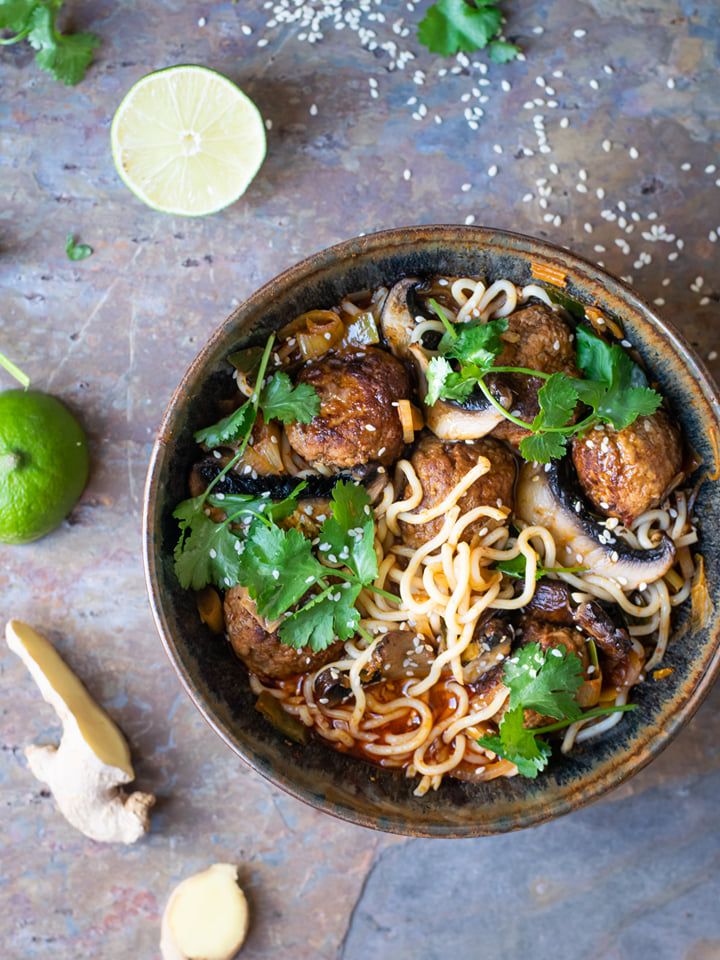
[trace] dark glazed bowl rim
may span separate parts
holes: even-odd
[[[216,346],[231,335],[239,318],[283,297],[294,287],[335,264],[350,266],[357,257],[412,249],[413,243],[430,242],[434,244],[468,242],[480,248],[502,238],[517,256],[552,260],[593,283],[599,284],[616,300],[641,315],[696,382],[707,406],[706,419],[711,423],[716,447],[720,429],[720,394],[701,360],[671,322],[661,320],[634,291],[589,261],[552,244],[527,235],[480,226],[436,225],[397,228],[350,239],[311,255],[264,284],[231,314],[214,332],[189,367],[167,406],[151,455],[144,495],[143,524],[143,547],[146,584],[154,620],[166,652],[184,688],[207,723],[244,762],[270,782],[301,801],[348,822],[390,833],[415,836],[468,837],[499,833],[548,821],[599,798],[643,768],[668,745],[699,707],[720,672],[720,626],[716,625],[701,673],[696,674],[677,697],[663,727],[656,727],[620,762],[605,771],[593,770],[575,789],[571,800],[559,796],[534,811],[520,811],[512,821],[504,820],[452,824],[440,821],[415,827],[398,815],[395,819],[359,811],[343,801],[332,801],[297,784],[285,770],[273,769],[234,736],[203,696],[178,652],[164,611],[154,533],[159,519],[157,512],[159,485],[173,439],[177,415],[186,402],[189,385],[197,380]]]

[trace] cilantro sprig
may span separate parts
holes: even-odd
[[[79,261],[87,258],[93,254],[93,248],[87,244],[76,241],[73,233],[68,233],[66,237],[66,242],[65,249],[67,257],[72,261]]]
[[[93,50],[101,44],[99,38],[91,33],[62,34],[56,27],[56,19],[63,0],[0,0],[0,30],[9,31],[14,35],[0,40],[1,45],[10,45],[26,39],[36,51],[35,59],[38,66],[50,73],[55,79],[69,85],[75,85],[82,80],[93,58]]]
[[[514,558],[510,560],[502,560],[497,562],[496,569],[507,575],[515,578],[524,579],[526,574],[527,560],[524,554],[520,553]],[[539,580],[549,573],[576,573],[585,572],[586,568],[578,565],[563,567],[564,566],[546,568],[538,559],[536,567],[535,580]]]
[[[619,431],[632,424],[637,417],[654,413],[661,403],[661,396],[649,387],[643,371],[619,345],[607,343],[583,325],[576,327],[577,365],[585,378],[579,379],[560,372],[551,374],[529,368],[498,365],[494,362],[503,349],[501,335],[507,328],[507,321],[502,318],[486,322],[474,321],[457,324],[451,323],[442,307],[434,299],[428,302],[443,323],[445,331],[438,347],[439,355],[431,359],[428,367],[426,404],[431,405],[441,398],[462,402],[476,389],[480,390],[490,404],[509,421],[529,432],[520,443],[520,452],[525,460],[547,463],[564,456],[569,439],[598,423],[608,423]],[[545,381],[538,392],[539,412],[532,422],[526,422],[499,403],[484,380],[490,372],[515,374],[537,378]],[[589,409],[581,419],[575,418],[579,405]]]
[[[490,59],[497,63],[505,63],[515,58],[520,51],[516,45],[500,38],[503,17],[496,0],[436,0],[428,9],[418,28],[418,40],[432,52],[448,57],[462,51],[468,53],[487,48]]]
[[[538,643],[526,645],[504,663],[503,681],[510,691],[508,707],[500,723],[497,734],[483,736],[478,741],[479,745],[516,765],[519,774],[533,779],[546,767],[552,753],[550,744],[544,739],[544,735],[563,729],[580,719],[588,719],[635,709],[634,705],[600,707],[582,711],[575,696],[583,681],[581,662],[577,656],[560,646],[543,651]],[[525,727],[524,712],[529,708],[554,719],[555,723],[533,728]]]

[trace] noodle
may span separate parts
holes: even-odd
[[[521,610],[533,599],[539,563],[550,571],[547,575],[568,585],[575,603],[596,600],[616,605],[626,616],[634,651],[645,675],[662,661],[670,639],[672,611],[689,598],[697,563],[689,548],[698,541],[691,517],[692,499],[686,491],[676,490],[665,504],[642,514],[628,528],[613,520],[612,533],[636,549],[653,549],[665,535],[676,547],[675,563],[661,579],[630,591],[620,581],[593,573],[553,571],[558,565],[558,548],[548,528],[528,525],[518,533],[511,527],[507,508],[480,505],[463,513],[458,503],[474,483],[492,469],[490,461],[482,456],[441,501],[422,510],[423,486],[410,460],[400,459],[374,500],[375,550],[379,571],[373,587],[396,594],[397,603],[365,587],[356,601],[361,617],[361,633],[345,643],[342,657],[330,665],[346,679],[351,695],[336,706],[315,697],[314,683],[319,671],[267,685],[251,675],[252,691],[266,690],[281,701],[285,710],[337,748],[418,778],[416,796],[438,789],[447,774],[481,782],[518,773],[514,765],[477,744],[482,735],[495,730],[507,706],[509,691],[500,681],[483,695],[465,681],[465,664],[477,648],[476,631],[487,612]],[[543,287],[533,281],[521,288],[504,279],[489,285],[463,276],[443,285],[456,307],[444,309],[454,322],[507,316],[532,297],[557,310]],[[362,679],[383,636],[399,628],[413,631],[433,656],[426,674],[401,681],[381,680],[366,688]],[[562,752],[607,732],[623,720],[620,712],[598,719],[580,719],[566,728],[562,741]],[[350,318],[369,309],[377,319],[384,297],[374,294],[368,308],[369,290],[341,301],[341,311]],[[321,472],[293,452],[283,431],[281,443],[282,464],[289,475],[300,477]],[[440,520],[438,532],[416,549],[403,543],[401,525],[417,526]],[[509,561],[522,556],[525,560],[524,578],[514,582],[497,570],[497,561]],[[417,318],[411,340],[422,344],[423,335],[445,330],[440,320]],[[630,686],[603,691],[603,702],[627,703]]]

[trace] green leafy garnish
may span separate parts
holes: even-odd
[[[503,348],[502,334],[507,328],[507,320],[502,318],[486,322],[451,323],[440,305],[430,299],[429,304],[443,322],[445,332],[439,344],[439,356],[433,357],[428,365],[425,403],[431,405],[439,399],[449,399],[462,403],[477,388],[483,393],[490,404],[508,420],[528,432],[519,445],[521,455],[528,461],[544,463],[564,457],[569,439],[598,423],[608,423],[619,430],[631,425],[638,416],[653,414],[662,401],[660,395],[650,388],[642,371],[619,345],[607,343],[583,325],[577,326],[577,365],[584,375],[583,380],[560,372],[551,374],[527,368],[497,365],[496,361]],[[530,424],[499,404],[484,379],[490,371],[538,378],[545,381],[538,392],[539,413]],[[579,403],[590,409],[582,418],[576,416]]]
[[[462,51],[468,53],[489,47],[489,55],[494,62],[505,63],[518,55],[520,49],[512,43],[497,39],[502,25],[502,14],[495,0],[437,0],[428,10],[418,28],[418,40],[432,52],[448,57]]]
[[[68,258],[73,261],[79,261],[91,256],[93,252],[93,248],[86,244],[76,242],[72,233],[67,233],[65,250]]]
[[[93,57],[93,50],[101,44],[99,38],[90,33],[61,34],[56,27],[56,18],[63,0],[0,0],[0,30],[10,30],[14,36],[0,40],[0,44],[11,44],[26,39],[37,52],[35,58],[37,64],[52,75],[55,79],[69,85],[74,85],[82,80]]]
[[[320,532],[319,553],[333,563],[341,563],[348,567],[364,585],[370,583],[378,576],[377,560],[374,548],[374,522],[370,504],[370,498],[363,487],[350,482],[340,481],[334,486],[331,502],[331,516],[324,522]]]
[[[200,502],[203,498],[199,497],[181,502],[172,515],[179,521],[180,537],[174,551],[174,569],[181,586],[185,589],[199,590],[211,583],[224,588],[237,581],[237,571],[242,542],[230,528],[229,523],[214,523],[205,513]]]
[[[521,775],[534,779],[546,766],[551,755],[550,746],[541,736],[562,729],[577,721],[635,709],[634,705],[600,707],[582,712],[575,696],[583,681],[581,662],[577,655],[559,646],[543,651],[537,642],[526,645],[504,663],[503,681],[510,691],[508,708],[501,721],[496,735],[485,735],[478,740],[479,745],[508,760],[516,765]],[[528,729],[524,723],[524,711],[530,709],[556,719],[555,723]]]
[[[278,631],[282,642],[297,649],[308,646],[315,652],[321,651],[332,645],[336,639],[347,640],[357,632],[360,621],[360,614],[355,605],[362,585],[346,582],[328,587],[320,594],[310,599],[303,607],[284,622]]]
[[[320,400],[314,388],[306,383],[293,386],[288,374],[277,371],[262,390],[260,401],[260,407],[266,420],[278,419],[285,424],[294,422],[309,423],[320,411]]]
[[[251,402],[248,401],[230,414],[211,426],[199,430],[194,434],[194,438],[197,443],[205,445],[209,448],[216,448],[223,444],[232,442],[239,437],[249,436],[256,419],[256,410]]]
[[[544,289],[552,302],[561,306],[577,321],[582,321],[585,317],[585,306],[577,300],[571,297],[561,290],[555,287],[547,286]]]
[[[266,524],[257,518],[250,526],[237,570],[237,581],[248,588],[250,595],[256,602],[259,614],[271,620],[276,619],[298,602],[308,591],[310,587],[323,577],[327,571],[314,556],[311,543],[296,529],[284,530],[272,523]]]
[[[524,554],[520,553],[511,560],[502,560],[497,562],[496,568],[505,574],[515,578],[524,579],[526,574],[527,561]],[[585,568],[581,566],[555,567],[547,568],[538,560],[536,567],[535,580],[539,580],[549,573],[575,573],[584,572]]]

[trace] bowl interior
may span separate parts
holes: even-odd
[[[187,495],[187,473],[198,452],[191,434],[215,417],[217,399],[233,392],[226,355],[249,341],[260,340],[304,310],[333,306],[349,291],[389,284],[403,276],[440,274],[508,278],[519,284],[531,282],[531,262],[557,267],[566,275],[570,293],[585,303],[593,303],[620,322],[670,402],[686,438],[712,472],[717,466],[720,408],[717,395],[701,365],[678,334],[664,324],[627,288],[589,263],[531,238],[485,229],[452,226],[399,229],[349,241],[306,260],[262,288],[223,323],[194,362],[169,404],[153,454],[146,493],[146,563],[151,603],[164,644],[186,688],[206,719],[234,750],[264,776],[314,806],[366,826],[412,835],[473,836],[526,826],[562,814],[604,792],[642,766],[665,745],[698,706],[719,668],[717,611],[700,630],[689,631],[689,609],[681,609],[665,662],[674,672],[661,682],[647,681],[634,689],[633,699],[640,707],[609,733],[563,757],[556,752],[548,769],[534,781],[519,777],[472,784],[446,778],[439,791],[416,799],[413,780],[342,755],[315,741],[302,748],[283,739],[255,709],[244,668],[224,639],[213,637],[199,620],[192,595],[180,589],[172,570],[172,552],[178,533],[171,511]],[[720,527],[720,499],[717,482],[704,483],[695,508],[701,519],[701,534]],[[720,550],[707,534],[701,540],[711,597],[720,581]],[[234,761],[228,755],[228,776]]]

